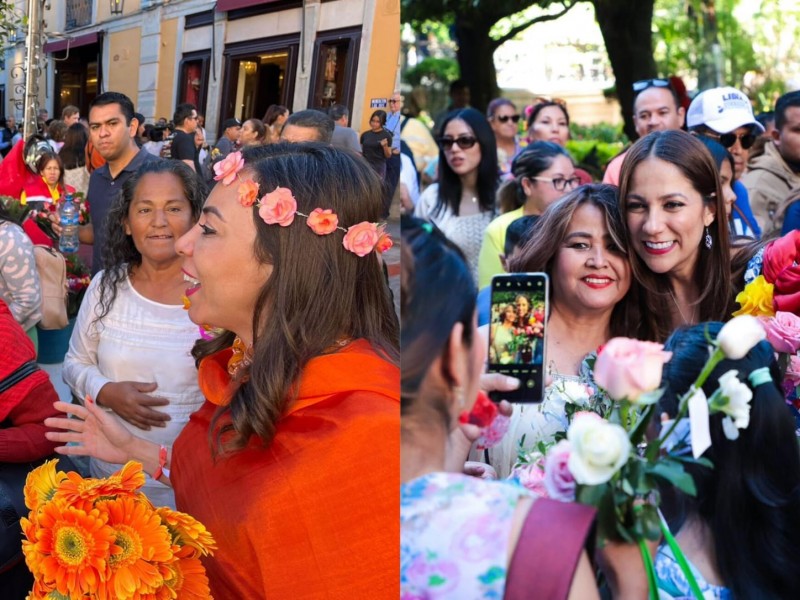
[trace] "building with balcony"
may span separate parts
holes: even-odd
[[[66,0],[55,2],[43,2],[44,30],[43,51],[39,61],[39,105],[57,117],[65,105],[77,105],[85,117],[90,101],[99,93],[112,90],[126,93],[149,123],[161,117],[170,119],[177,103],[192,102],[205,117],[209,137],[216,138],[221,123],[228,118],[262,118],[270,104],[283,104],[293,111],[309,108],[325,108],[336,102],[350,107],[353,128],[366,130],[371,107],[381,106],[396,87],[399,50],[400,0]],[[0,70],[0,113],[22,118],[24,86],[25,33],[19,32],[5,49],[5,68]],[[18,10],[24,13],[29,0],[17,0]]]

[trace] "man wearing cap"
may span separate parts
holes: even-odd
[[[675,130],[682,128],[684,121],[684,109],[681,105],[679,98],[668,80],[655,78],[638,81],[633,84],[633,89],[635,94],[633,110],[633,119],[637,134],[642,137],[654,131]],[[619,186],[619,176],[626,151],[614,158],[608,165],[604,175],[603,182]]]
[[[703,91],[694,98],[687,113],[687,126],[691,132],[713,139],[726,148],[734,159],[734,182],[731,186],[737,197],[731,214],[734,228],[733,234],[760,238],[762,229],[751,211],[747,190],[740,180],[747,166],[749,151],[758,135],[764,131],[763,126],[755,119],[749,98],[742,92],[732,87],[719,87]]]
[[[792,189],[800,186],[800,91],[794,91],[783,95],[777,101],[775,107],[775,127],[764,149],[764,154],[754,158],[747,171],[742,178],[742,182],[749,192],[751,206],[756,219],[765,233],[780,229],[783,219],[782,205]]]
[[[222,159],[237,148],[241,131],[242,122],[235,118],[229,118],[223,122],[223,134],[217,142],[213,150],[211,155],[214,162]]]

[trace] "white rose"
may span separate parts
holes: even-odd
[[[607,482],[628,460],[631,450],[631,445],[626,432],[620,425],[610,423],[593,413],[577,413],[566,435],[573,448],[568,461],[568,467],[578,484],[597,485]]]
[[[735,426],[739,429],[745,429],[749,426],[750,409],[750,405],[753,395],[752,390],[744,383],[737,378],[737,371],[731,370],[719,377],[719,392],[722,397],[722,402],[720,402],[719,410],[727,415],[732,419]]]
[[[727,359],[737,360],[743,358],[753,347],[766,338],[766,331],[758,319],[750,315],[742,315],[734,318],[722,327],[716,340]]]
[[[566,399],[567,402],[579,406],[588,406],[590,399],[591,393],[586,384],[576,381],[564,380],[557,383],[557,388]]]

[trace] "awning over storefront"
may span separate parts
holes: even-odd
[[[277,0],[218,0],[216,6],[217,12],[221,12],[228,11],[276,2]]]
[[[67,50],[67,48],[75,48],[92,44],[97,43],[99,40],[102,32],[94,32],[68,39],[60,39],[56,41],[48,42],[44,44],[44,53],[52,53]]]

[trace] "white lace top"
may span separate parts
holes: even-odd
[[[478,273],[478,260],[485,230],[495,216],[492,212],[486,212],[465,216],[457,216],[448,208],[438,213],[434,210],[437,204],[438,192],[438,184],[432,184],[421,194],[414,211],[414,216],[434,223],[448,239],[458,246],[464,254],[470,267],[474,280],[477,281]]]

